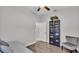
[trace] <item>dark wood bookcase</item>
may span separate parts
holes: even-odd
[[[53,20],[49,21],[49,44],[53,45],[60,46],[60,20]]]

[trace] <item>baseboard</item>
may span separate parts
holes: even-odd
[[[37,40],[32,42],[31,42],[26,45],[27,46],[31,45],[37,42]]]
[[[39,41],[47,42],[48,41],[41,40],[37,40],[32,42],[31,42],[26,45],[27,46],[31,45]]]

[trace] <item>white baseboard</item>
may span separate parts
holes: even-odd
[[[31,45],[37,42],[37,40],[32,42],[31,42],[26,45],[27,46]]]
[[[36,40],[32,42],[31,42],[26,45],[27,46],[31,45],[39,41],[41,41],[48,42],[44,40]]]

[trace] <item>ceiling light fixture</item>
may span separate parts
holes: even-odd
[[[39,11],[40,11],[41,8],[43,8],[47,10],[48,11],[51,9],[47,6],[41,6],[36,10]]]

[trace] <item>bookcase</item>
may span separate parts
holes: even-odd
[[[58,19],[54,20],[49,21],[49,44],[53,45],[60,46],[60,20]]]

